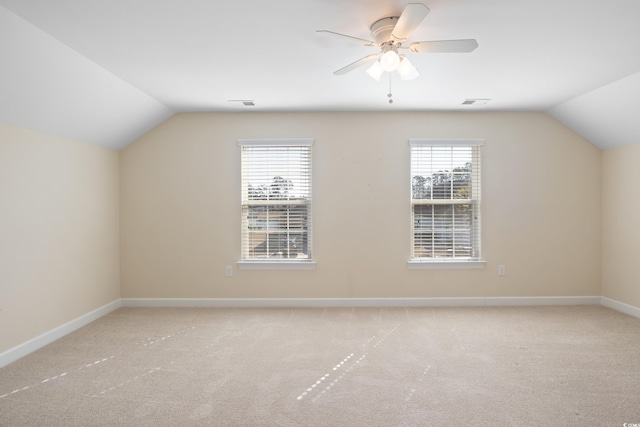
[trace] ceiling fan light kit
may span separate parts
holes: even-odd
[[[400,56],[396,54],[397,60],[393,63],[393,67],[389,67],[390,61],[385,62],[383,58],[377,60],[366,70],[367,74],[377,81],[380,81],[381,76],[385,72],[397,71],[402,80],[412,80],[418,77],[419,75],[418,71],[404,55]]]
[[[398,54],[399,49],[405,49],[415,53],[462,53],[471,52],[479,46],[475,39],[428,41],[422,41],[414,42],[406,47],[402,45],[424,19],[430,11],[428,7],[420,3],[411,3],[406,5],[401,15],[382,18],[374,22],[370,28],[372,41],[327,30],[318,30],[318,32],[338,36],[363,45],[380,49],[379,53],[366,56],[334,72],[335,75],[344,75],[369,62],[374,62],[366,71],[374,80],[379,81],[383,73],[397,71],[402,80],[413,80],[419,76],[418,72],[405,55]]]

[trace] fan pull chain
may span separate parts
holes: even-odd
[[[391,73],[388,73],[389,77],[389,92],[387,96],[388,96],[389,100],[388,99],[389,104],[391,104],[393,103],[392,94],[392,88],[391,84],[392,80]]]

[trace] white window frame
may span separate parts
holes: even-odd
[[[433,258],[425,257],[413,257],[415,232],[414,215],[414,206],[421,204],[436,204],[442,201],[431,202],[420,199],[414,199],[411,190],[410,195],[411,204],[410,208],[411,220],[410,249],[411,257],[408,263],[408,269],[479,269],[485,267],[486,261],[481,258],[481,202],[481,148],[484,143],[484,139],[409,139],[410,151],[410,162],[412,160],[413,147],[419,146],[444,147],[469,146],[473,148],[472,160],[474,171],[472,175],[472,196],[470,200],[474,208],[473,233],[475,239],[474,250],[478,256],[468,257]],[[409,183],[412,191],[413,177],[410,173]]]
[[[312,219],[311,212],[312,206],[311,201],[312,187],[311,174],[312,152],[310,151],[308,156],[309,162],[308,166],[309,174],[308,178],[309,182],[309,198],[304,203],[307,207],[308,216],[307,231],[307,238],[308,252],[312,255],[308,258],[304,259],[289,258],[283,259],[248,259],[241,255],[240,259],[237,263],[239,269],[246,270],[310,270],[315,269],[316,263],[313,258],[312,243]],[[308,147],[311,151],[313,144],[313,139],[309,138],[297,138],[293,139],[240,139],[237,141],[240,148],[253,146],[272,147],[285,147],[289,146],[304,147]],[[242,255],[246,252],[246,248],[249,243],[243,240],[249,235],[244,228],[247,223],[242,217],[241,244]],[[260,204],[259,202],[249,202],[248,195],[241,194],[241,210],[244,216],[245,206]],[[278,200],[277,205],[300,205],[302,201],[296,200]],[[241,182],[242,192],[245,192],[245,183]],[[265,200],[264,204],[272,204],[275,202]],[[241,152],[241,161],[244,162],[244,157]],[[240,181],[245,181],[243,176]]]

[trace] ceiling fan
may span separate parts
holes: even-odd
[[[371,25],[370,29],[373,40],[369,40],[326,30],[318,30],[317,32],[349,39],[365,46],[376,47],[381,51],[366,56],[334,72],[335,75],[343,75],[365,64],[373,62],[367,73],[374,79],[379,81],[381,76],[385,71],[390,72],[397,70],[402,80],[412,80],[419,76],[418,72],[405,55],[397,53],[401,50],[408,50],[415,53],[428,53],[471,52],[477,48],[479,43],[474,39],[445,40],[433,41],[420,41],[414,42],[407,46],[402,45],[428,14],[430,9],[422,3],[411,3],[406,5],[401,15],[382,18],[376,21]]]

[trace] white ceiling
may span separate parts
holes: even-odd
[[[314,32],[320,28],[370,39],[369,26],[379,18],[400,14],[408,1],[384,0],[252,0],[238,1],[194,0],[0,0],[0,120],[116,149],[122,148],[178,111],[546,111],[602,149],[640,142],[640,109],[634,99],[640,98],[640,0],[482,0],[423,0],[431,11],[408,41],[475,38],[480,45],[473,53],[406,54],[422,75],[414,81],[392,80],[394,104],[387,103],[388,80],[374,81],[360,68],[344,76],[334,76],[332,72],[376,50]],[[462,106],[465,98],[490,98],[488,105]],[[236,107],[227,101],[254,100],[256,107]]]

